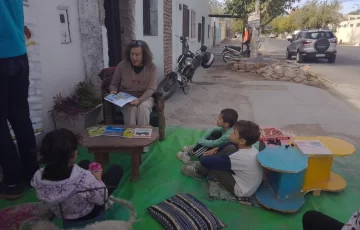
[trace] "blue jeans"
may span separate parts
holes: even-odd
[[[37,160],[36,143],[34,132],[30,118],[30,114],[28,101],[29,83],[29,66],[27,54],[10,58],[0,58],[0,165],[3,169],[4,181],[6,185],[15,185],[20,183],[22,177],[28,179],[32,177],[39,167]],[[9,121],[16,137],[18,149],[18,153],[11,136],[7,121]]]

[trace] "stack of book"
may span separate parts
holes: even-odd
[[[125,128],[109,126],[94,126],[96,127],[91,127],[87,129],[90,137],[105,136],[110,136],[128,138],[146,139],[151,138],[152,134],[152,128]]]

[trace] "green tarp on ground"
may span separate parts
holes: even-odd
[[[134,230],[152,229],[150,230],[162,229],[160,225],[147,213],[146,208],[177,194],[184,193],[191,193],[208,207],[215,214],[228,225],[228,229],[238,230],[241,229],[247,230],[254,229],[264,230],[269,229],[279,230],[292,229],[290,230],[302,229],[301,224],[302,214],[308,210],[315,209],[323,212],[341,221],[347,221],[351,214],[360,208],[359,202],[360,196],[359,174],[357,169],[360,169],[360,158],[359,154],[355,154],[349,157],[343,158],[337,158],[334,160],[333,171],[343,176],[348,183],[346,190],[340,193],[323,193],[318,197],[314,197],[310,195],[306,195],[305,204],[299,212],[295,214],[281,214],[261,208],[246,206],[238,203],[225,201],[209,201],[208,197],[207,182],[197,180],[183,176],[180,171],[181,163],[176,157],[176,153],[185,145],[193,144],[205,132],[201,131],[175,127],[171,128],[167,128],[167,135],[166,140],[162,142],[158,142],[151,147],[150,152],[143,155],[143,163],[140,169],[140,180],[137,182],[130,182],[130,156],[127,154],[120,154],[112,153],[110,157],[110,162],[121,165],[126,173],[119,187],[115,192],[115,196],[132,202],[137,210],[137,217],[140,221],[134,225]],[[16,201],[0,200],[0,209],[6,207],[20,203],[36,201],[35,191],[27,190],[24,197]],[[128,210],[122,207],[115,205],[113,209],[108,213],[108,219],[126,219],[128,216]],[[88,153],[86,149],[80,149],[80,153],[79,160],[86,159],[93,160],[93,155]],[[55,223],[62,223],[58,218]]]

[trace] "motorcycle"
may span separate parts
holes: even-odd
[[[236,59],[239,59],[243,57],[250,57],[250,50],[242,50],[242,48],[244,45],[243,43],[242,46],[225,46],[221,54],[223,55],[223,61],[226,62]],[[257,49],[259,50],[261,46],[261,44],[259,41],[258,44]]]
[[[246,55],[242,49],[243,44],[240,48],[240,46],[225,46],[221,54],[223,55],[223,61],[226,62],[236,59],[239,59],[243,57],[248,57],[250,56],[250,52],[246,52]]]
[[[209,68],[214,61],[214,55],[206,51],[208,46],[202,45],[200,49],[194,53],[189,50],[189,45],[187,39],[183,37],[179,37],[182,44],[183,49],[183,53],[179,56],[177,61],[177,65],[174,70],[165,77],[159,84],[156,90],[163,95],[164,100],[168,99],[175,93],[177,84],[182,90],[184,94],[186,94],[185,89],[192,80],[194,74],[196,70],[200,65],[204,68]]]

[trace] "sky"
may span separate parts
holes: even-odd
[[[342,13],[348,13],[352,11],[360,8],[360,0],[341,0],[339,1],[343,2],[343,6]],[[297,4],[295,4],[300,6],[307,2],[307,0],[306,0],[302,0]],[[219,2],[224,2],[224,0],[219,0]],[[355,6],[354,4],[359,4],[359,6]]]

